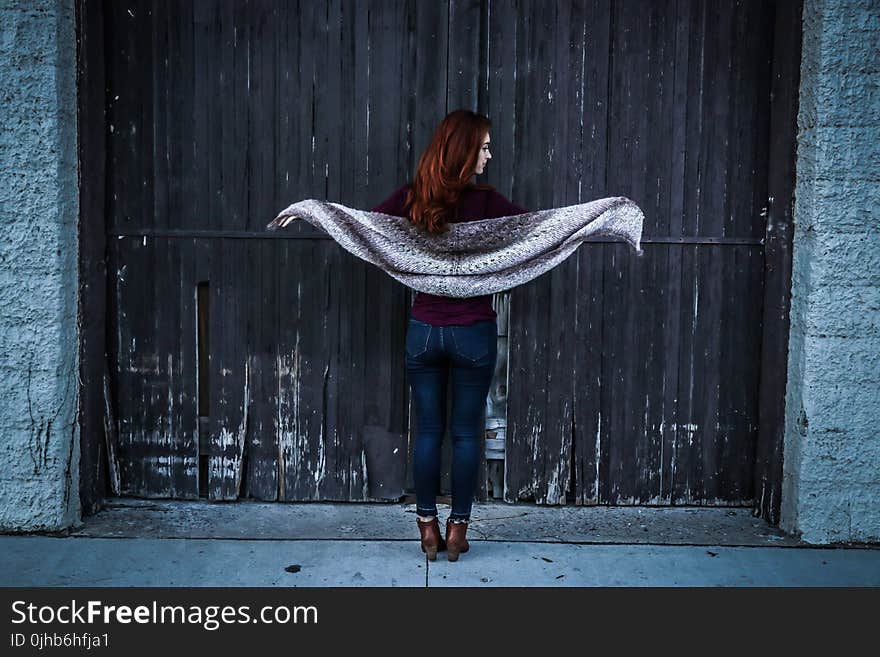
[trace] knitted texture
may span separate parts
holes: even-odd
[[[270,231],[287,225],[291,219],[302,219],[325,231],[348,252],[380,268],[393,278],[415,290],[441,296],[461,298],[486,295],[513,288],[534,279],[568,258],[586,238],[597,236],[619,237],[631,246],[637,255],[644,255],[640,247],[644,216],[639,207],[627,197],[608,197],[586,203],[525,213],[517,215],[448,224],[449,231],[439,235],[429,234],[406,218],[349,208],[341,204],[311,199],[293,203],[266,226]]]

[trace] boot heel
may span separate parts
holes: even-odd
[[[421,549],[430,561],[435,561],[437,555],[438,549],[445,549],[445,542],[440,534],[439,526],[439,522],[435,517],[432,521],[428,522],[417,521],[421,537]]]
[[[469,549],[469,544],[466,538],[467,527],[469,523],[455,523],[451,521],[447,521],[446,530],[446,536],[445,540],[447,549],[447,555],[448,561],[453,562],[457,561],[461,553],[466,553]]]

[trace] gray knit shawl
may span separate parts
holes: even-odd
[[[619,237],[631,246],[639,257],[644,253],[640,247],[644,215],[638,206],[627,197],[608,197],[585,203],[509,216],[448,224],[449,232],[439,235],[429,234],[406,218],[349,208],[341,204],[311,199],[291,204],[266,226],[274,231],[289,217],[305,220],[326,232],[348,252],[380,268],[393,278],[413,289],[431,294],[459,298],[486,295],[513,288],[534,279],[568,258],[586,238],[597,236]]]

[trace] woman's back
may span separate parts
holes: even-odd
[[[491,295],[466,298],[452,298],[418,292],[411,310],[411,317],[436,326],[457,325],[469,325],[484,319],[495,319],[497,315],[491,304]],[[495,190],[483,190],[470,187],[463,192],[457,208],[457,215],[448,219],[450,223],[463,222],[527,213],[528,210],[512,203]],[[407,191],[411,188],[409,183],[394,191],[385,201],[374,207],[371,211],[402,217],[407,215],[404,209]]]

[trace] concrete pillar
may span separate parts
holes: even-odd
[[[0,474],[0,531],[22,531],[64,528],[79,520],[78,342],[77,273],[78,180],[75,11],[73,0],[1,0],[0,5],[0,114],[0,261],[0,368]]]
[[[799,109],[790,338],[786,405],[781,527],[812,543],[880,541],[880,282],[880,29],[880,4],[871,0],[805,0],[803,16],[803,47]]]

